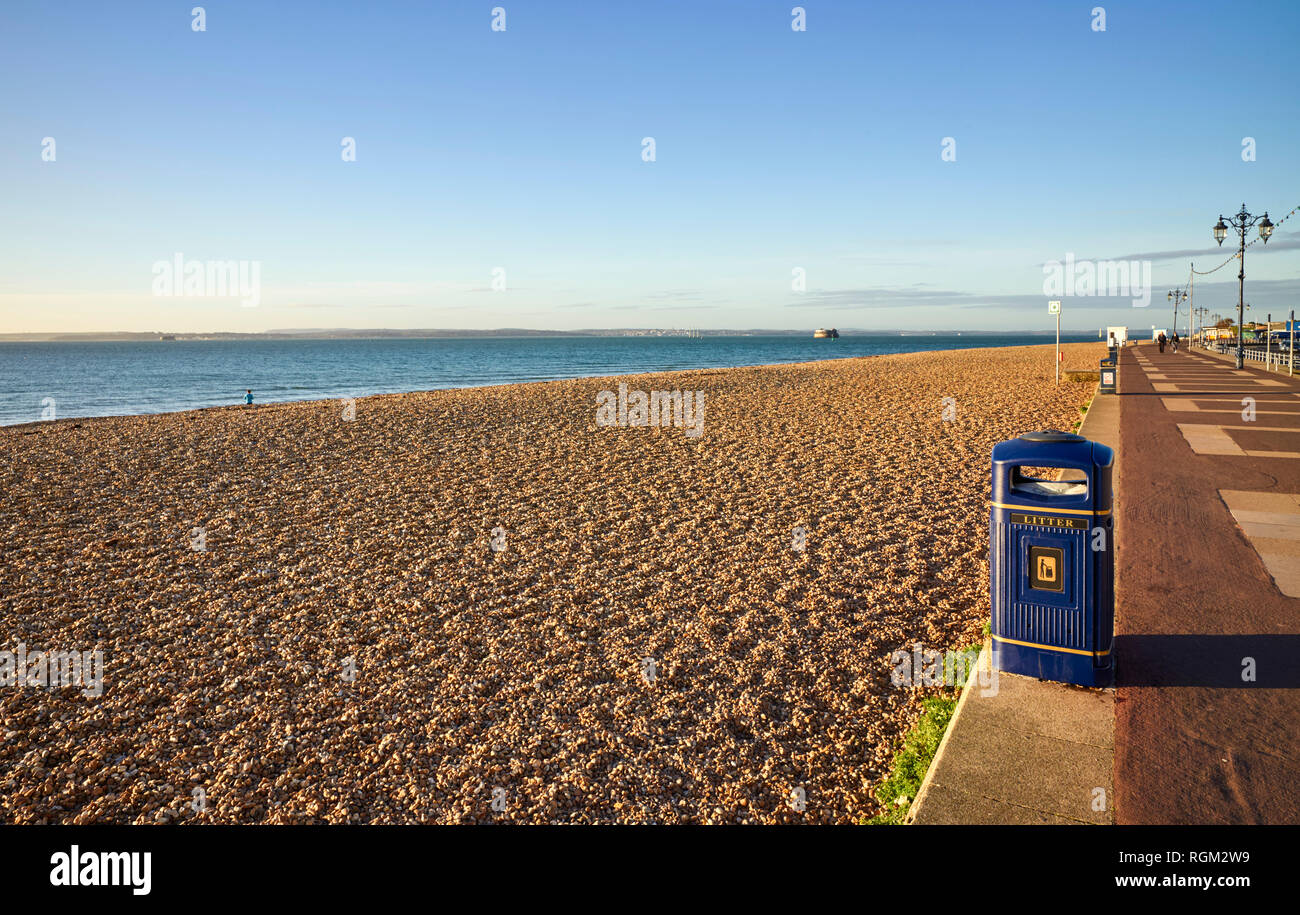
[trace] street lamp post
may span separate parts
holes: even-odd
[[[1172,302],[1173,310],[1173,317],[1171,327],[1171,333],[1177,334],[1177,316],[1180,304],[1188,298],[1188,292],[1180,288],[1175,290],[1169,291],[1167,295],[1167,300]]]
[[[1239,233],[1239,306],[1238,339],[1236,354],[1236,368],[1240,370],[1244,367],[1243,327],[1244,323],[1244,254],[1246,246],[1246,236],[1248,229],[1257,224],[1260,237],[1266,245],[1274,227],[1266,211],[1262,217],[1256,217],[1248,213],[1243,202],[1242,209],[1225,224],[1222,214],[1212,230],[1217,243],[1221,246],[1226,237],[1229,225]]]

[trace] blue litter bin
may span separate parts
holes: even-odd
[[[1075,434],[1048,430],[997,443],[992,452],[992,504],[990,516],[990,588],[993,661],[998,670],[1092,687],[1112,686],[1114,679],[1114,555],[1112,501],[1113,450]]]

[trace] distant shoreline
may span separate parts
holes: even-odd
[[[443,387],[357,392],[354,398],[395,397],[518,386],[529,389],[540,385],[598,380],[630,379],[654,375],[688,376],[694,373],[715,373],[803,366],[821,366],[852,361],[911,355],[946,356],[1050,345],[1050,339],[1040,343],[1004,344],[987,347],[971,347],[848,355],[823,359],[721,366],[704,365],[669,370],[651,369],[635,372],[586,374],[524,381],[506,380],[483,384],[451,385]],[[29,434],[26,430],[92,421],[165,416],[208,411],[244,411],[244,405],[236,399],[228,403],[196,405],[179,409],[61,416],[56,419],[13,422],[0,421],[0,431],[18,431]],[[257,408],[266,408],[297,404],[317,403],[338,400],[339,396],[307,396],[300,398],[254,401]],[[1062,341],[1062,347],[1084,345],[1093,341]],[[828,347],[835,345],[832,341],[827,341]]]

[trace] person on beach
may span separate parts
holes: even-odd
[[[253,394],[251,389],[247,389],[246,394],[244,398],[244,402],[246,406],[253,406]]]
[[[1164,354],[1167,341],[1166,335],[1162,332],[1158,336],[1157,340],[1160,353]]]

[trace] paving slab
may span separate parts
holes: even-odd
[[[912,825],[1079,825],[1079,821],[1033,809],[1008,803],[993,797],[986,797],[945,785],[932,785],[927,798],[924,820],[913,821]]]

